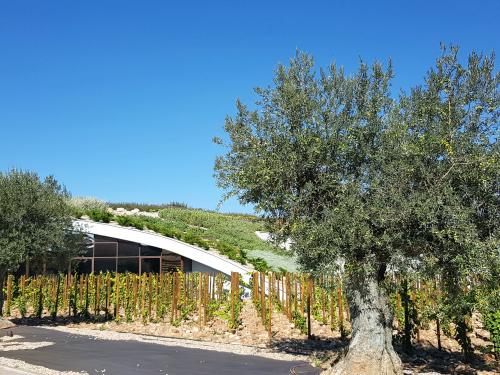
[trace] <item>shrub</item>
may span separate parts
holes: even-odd
[[[117,216],[113,219],[120,225],[123,226],[132,226],[132,222],[129,216]]]
[[[115,216],[114,219],[118,224],[122,226],[133,227],[137,229],[142,230],[144,229],[145,225],[141,218],[133,216],[123,216],[119,215],[121,216]]]
[[[249,260],[252,265],[254,266],[255,270],[259,271],[260,272],[266,272],[270,271],[270,267],[269,266],[265,260],[261,258],[250,258]]]
[[[493,344],[493,352],[496,358],[500,358],[500,311],[495,311],[486,314],[484,318],[485,328],[490,332],[491,340]]]
[[[87,212],[87,213],[90,218],[94,221],[100,222],[109,223],[110,221],[113,217],[113,215],[106,210],[98,209],[93,209]]]

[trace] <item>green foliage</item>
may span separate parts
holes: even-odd
[[[294,311],[292,314],[292,319],[295,326],[297,328],[304,334],[307,334],[307,321],[305,317],[297,311]]]
[[[67,235],[72,228],[70,210],[67,204],[68,192],[52,177],[50,176],[41,181],[36,173],[12,170],[7,173],[0,173],[0,273],[10,270],[15,270],[19,264],[35,254],[48,255],[49,248],[61,250],[67,243]]]
[[[126,215],[128,216],[116,216],[112,217],[117,223],[123,226],[133,227],[137,229],[142,230],[144,229],[145,224],[141,218],[136,216],[130,216]]]
[[[484,316],[484,325],[486,329],[490,332],[490,338],[493,344],[493,351],[497,359],[500,355],[500,310],[488,313]]]
[[[263,272],[269,272],[271,269],[265,260],[261,258],[252,258],[248,260],[251,262],[254,267],[256,271]]]
[[[287,66],[279,65],[270,86],[255,89],[259,97],[253,109],[237,101],[235,116],[226,118],[227,141],[216,139],[227,151],[214,162],[219,187],[226,190],[226,196],[237,196],[242,203],[252,204],[274,223],[275,232],[291,239],[300,264],[305,271],[330,272],[338,268],[340,258],[345,265],[349,293],[366,294],[372,284],[383,294],[387,269],[411,273],[420,270],[442,277],[446,297],[438,311],[457,327],[458,338],[466,355],[470,352],[467,321],[480,303],[473,278],[494,280],[491,264],[498,263],[500,243],[500,195],[497,188],[500,175],[499,121],[500,117],[500,73],[495,70],[494,57],[471,53],[463,65],[458,56],[458,47],[443,48],[443,52],[420,85],[394,96],[390,88],[393,72],[391,65],[361,63],[357,72],[348,76],[335,63],[318,73],[310,56],[299,52]],[[407,321],[421,324],[408,300]],[[407,327],[407,338],[414,328]],[[364,306],[355,306],[354,311],[359,311]],[[355,299],[360,305],[366,299]]]
[[[87,212],[85,212],[90,218],[91,220],[99,222],[109,223],[113,217],[111,213],[106,210],[101,209],[97,208],[94,208]]]
[[[71,210],[67,203],[70,194],[51,176],[41,180],[36,173],[12,170],[7,173],[0,173],[0,284],[2,284],[7,271],[15,271],[21,263],[28,259],[32,259],[34,264],[41,259],[52,261],[56,264],[66,263],[68,259],[83,249],[83,236],[72,227]],[[3,302],[3,293],[0,289],[0,310]]]
[[[230,258],[245,263],[244,260],[247,258],[246,251],[259,250],[271,253],[279,253],[283,254],[283,252],[271,244],[258,238],[254,232],[265,229],[265,223],[257,218],[249,215],[225,214],[195,209],[170,208],[160,211],[161,218],[177,229],[184,232],[188,231],[193,234],[205,239],[209,242],[211,246]]]
[[[331,269],[337,256],[372,275],[389,264],[406,265],[409,258],[436,260],[441,266],[450,261],[460,267],[485,260],[484,254],[498,248],[498,209],[500,205],[496,184],[500,167],[498,138],[499,92],[500,75],[494,72],[493,58],[471,54],[467,66],[459,64],[456,48],[441,56],[425,79],[425,84],[398,98],[391,98],[389,87],[393,73],[391,66],[361,64],[356,74],[348,76],[333,64],[318,78],[311,57],[301,53],[291,60],[289,66],[278,66],[272,87],[255,89],[260,97],[254,112],[238,101],[236,117],[227,119],[225,129],[229,136],[228,153],[218,158],[215,167],[219,185],[244,202],[254,204],[272,218],[283,232],[292,235],[300,263],[311,270]]]

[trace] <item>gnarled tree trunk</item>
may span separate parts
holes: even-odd
[[[385,290],[380,284],[376,276],[372,277],[365,275],[351,275],[347,286],[350,305],[352,328],[352,338],[346,355],[331,369],[327,373],[331,375],[387,375],[402,374],[401,360],[393,348],[392,341],[392,315]]]

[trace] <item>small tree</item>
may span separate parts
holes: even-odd
[[[0,173],[0,285],[3,285],[6,274],[15,271],[23,261],[29,258],[40,259],[68,259],[82,248],[83,236],[72,228],[71,210],[67,204],[68,193],[54,178],[50,176],[41,181],[36,173],[12,170],[7,173]],[[3,292],[0,287],[0,315],[3,307]]]
[[[498,256],[499,178],[500,165],[498,140],[499,76],[494,74],[493,58],[471,55],[467,66],[462,66],[457,60],[457,51],[454,47],[450,54],[446,51],[426,77],[425,84],[398,98],[392,98],[389,90],[392,73],[391,63],[386,68],[377,63],[370,67],[362,62],[356,75],[348,77],[334,65],[316,75],[311,57],[299,52],[288,67],[278,66],[272,86],[256,89],[259,99],[256,110],[250,110],[238,100],[236,118],[227,118],[225,128],[230,141],[215,140],[230,149],[226,155],[217,158],[215,167],[218,184],[244,203],[252,203],[276,224],[276,232],[292,237],[295,251],[303,268],[308,271],[333,272],[340,260],[344,260],[352,324],[352,337],[347,355],[331,370],[336,374],[401,374],[401,363],[392,346],[392,313],[389,307],[386,288],[387,271],[431,264],[441,270],[459,275]]]

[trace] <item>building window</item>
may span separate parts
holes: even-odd
[[[118,258],[117,267],[117,271],[120,273],[130,272],[131,273],[139,274],[139,258]]]
[[[71,263],[71,272],[83,273],[116,272],[124,273],[129,272],[138,274],[147,273],[158,273],[175,271],[183,268],[183,261],[181,256],[177,254],[151,246],[141,245],[137,243],[101,236],[95,235],[93,245],[89,249],[85,256],[73,259]]]

